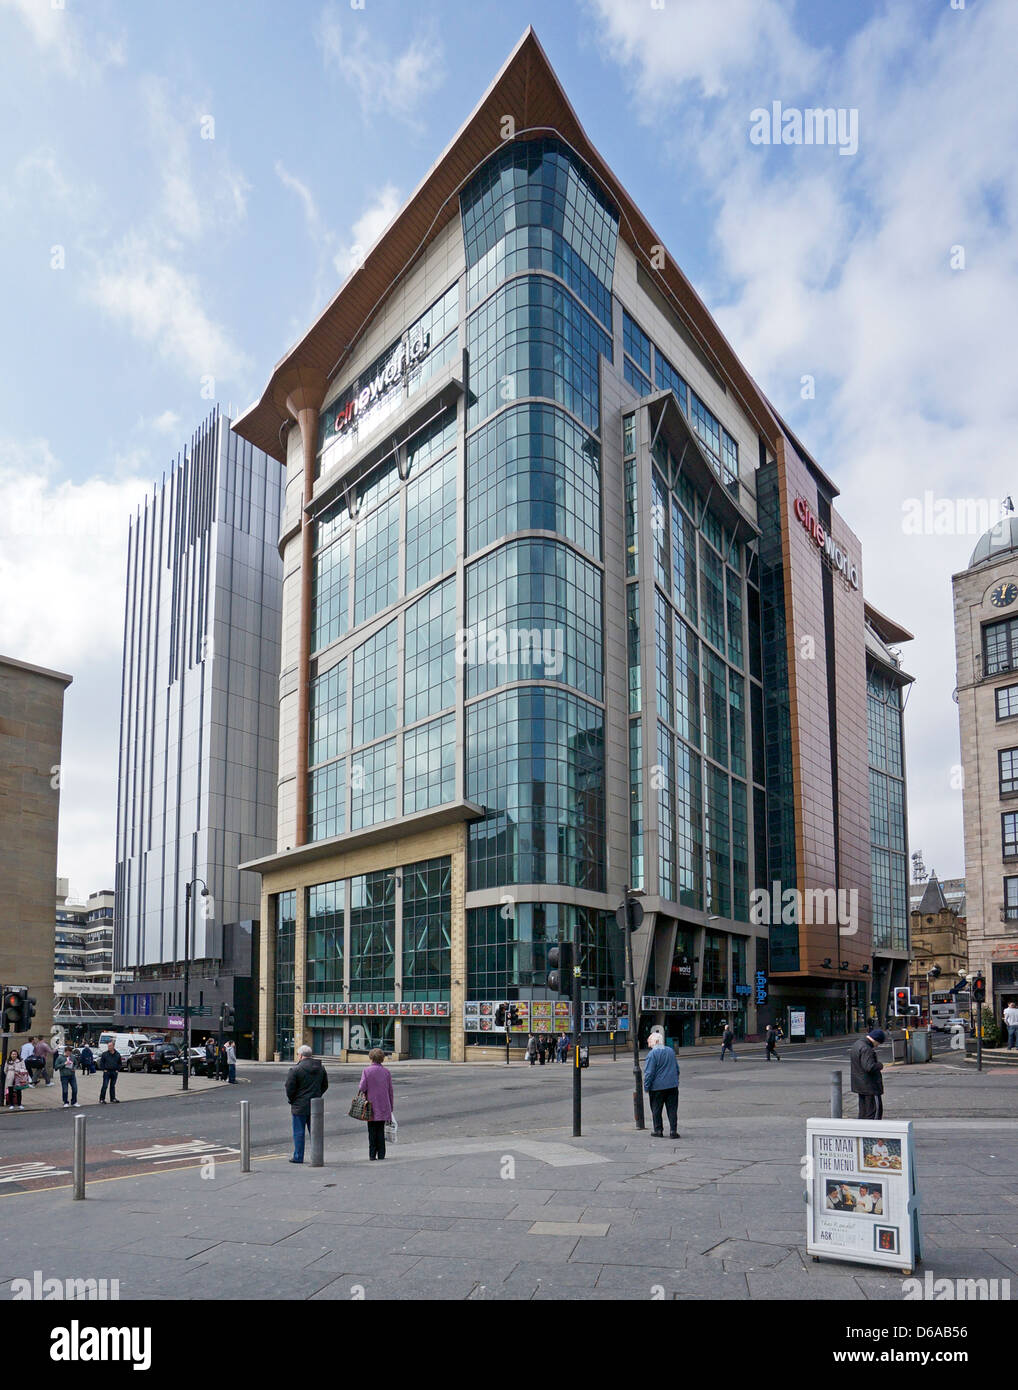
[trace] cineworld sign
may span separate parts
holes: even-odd
[[[800,496],[795,499],[794,507],[795,515],[813,540],[818,549],[824,552],[835,569],[839,570],[854,588],[858,589],[859,584],[857,567],[834,541],[832,536],[813,513],[805,499]]]
[[[413,338],[402,339],[385,364],[376,371],[335,415],[334,434],[342,434],[359,415],[367,411],[383,398],[394,387],[401,383],[409,372],[426,356],[430,348],[430,333],[425,332]]]

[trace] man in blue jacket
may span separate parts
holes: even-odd
[[[679,1078],[679,1066],[673,1049],[665,1044],[661,1034],[652,1033],[649,1040],[650,1048],[644,1068],[644,1090],[649,1093],[653,1122],[652,1137],[664,1137],[662,1126],[662,1112],[666,1108],[670,1125],[669,1137],[676,1139],[680,1137],[677,1131],[677,1113]]]

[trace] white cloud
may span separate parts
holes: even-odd
[[[68,7],[54,5],[51,0],[0,0],[0,8],[19,17],[46,61],[65,75],[80,78],[96,78],[109,66],[123,66],[126,61],[126,43],[124,39],[97,38],[92,49],[86,44],[78,17]]]
[[[15,658],[69,673],[75,680],[67,691],[62,755],[59,870],[81,892],[112,885],[119,729],[119,705],[128,519],[150,489],[147,478],[125,477],[115,482],[97,477],[78,483],[60,480],[61,466],[44,438],[25,443],[0,438],[0,651]]]
[[[341,281],[358,268],[367,252],[392,220],[402,203],[401,193],[393,184],[387,184],[373,193],[368,203],[353,223],[347,238],[341,238],[325,224],[312,191],[308,184],[277,161],[275,171],[282,184],[296,196],[301,206],[308,236],[317,253],[313,295],[314,311],[334,291],[333,272],[338,273]],[[302,322],[294,319],[294,331],[301,331]]]
[[[167,360],[197,379],[206,376],[235,379],[248,369],[248,359],[223,328],[212,319],[206,309],[202,290],[197,278],[178,269],[154,246],[132,235],[98,265],[86,293],[108,315]]]
[[[176,412],[166,409],[152,421],[152,428],[159,433],[177,434],[181,418]]]
[[[402,199],[398,189],[393,184],[387,184],[373,195],[373,199],[353,224],[351,231],[351,241],[349,247],[341,250],[335,258],[334,263],[339,273],[347,275],[363,263],[364,258],[398,212],[402,204]]]
[[[202,137],[203,124],[211,115],[212,102],[178,98],[164,79],[146,75],[139,84],[147,116],[155,160],[161,179],[161,198],[152,220],[153,232],[165,230],[189,242],[213,232],[220,235],[233,224],[244,219],[250,186],[244,175],[231,165],[220,140]],[[215,136],[214,116],[208,130]]]
[[[326,68],[335,70],[354,94],[364,118],[383,110],[413,125],[419,107],[427,96],[439,87],[444,76],[442,45],[435,39],[419,33],[401,51],[388,46],[370,31],[372,19],[367,10],[341,11],[331,4],[321,14],[316,35]]]
[[[961,803],[950,777],[959,756],[950,575],[966,565],[977,536],[903,535],[903,503],[931,488],[938,497],[1001,497],[1014,487],[1010,456],[1017,410],[1005,363],[1013,357],[1013,326],[1018,317],[1018,276],[1012,230],[1018,210],[1018,171],[1010,155],[1018,137],[1018,99],[1010,59],[1018,42],[1018,11],[1002,3],[941,12],[933,23],[908,4],[878,11],[837,56],[813,47],[793,32],[787,6],[699,3],[659,10],[595,0],[602,49],[626,67],[641,117],[701,185],[716,258],[701,292],[744,362],[842,489],[840,509],[862,540],[866,597],[917,633],[903,649],[904,666],[918,677],[908,703],[910,838],[942,875],[962,872]],[[845,159],[829,148],[760,148],[748,143],[749,112],[777,98],[787,105],[854,106],[859,110],[859,154]],[[800,400],[800,376],[816,375],[817,399]],[[951,247],[964,245],[967,269],[949,268]]]

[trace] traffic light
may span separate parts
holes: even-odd
[[[553,945],[548,952],[548,963],[547,986],[553,992],[571,997],[573,988],[573,973],[575,962],[575,949],[573,943],[564,942]]]
[[[10,991],[4,986],[3,997],[3,1018],[2,1023],[3,1031],[12,1033],[20,1031],[19,1025],[20,1021],[20,1003],[17,993]]]
[[[501,1029],[505,1026],[506,1016],[506,1006],[503,1004],[499,1004],[496,1009],[494,1018],[495,1026]]]
[[[517,1006],[514,1004],[509,1007],[509,1025],[514,1028],[521,1026],[521,1017]]]
[[[912,1004],[910,987],[899,987],[894,990],[895,1002],[895,1013],[899,1016],[909,1016],[920,1013],[919,1006]]]
[[[985,977],[982,972],[977,972],[974,976],[971,982],[971,997],[973,1002],[981,1004],[986,1000],[986,986]]]
[[[10,1033],[25,1033],[30,1032],[32,1025],[31,1021],[36,1012],[36,999],[29,996],[27,987],[5,987],[3,993],[3,1030]]]
[[[224,1004],[221,1011],[222,1021],[222,1026],[225,1031],[231,1031],[235,1026],[235,1013],[233,1008],[229,1004]]]

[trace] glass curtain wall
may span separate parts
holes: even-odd
[[[605,889],[605,828],[599,357],[613,358],[611,286],[618,229],[617,214],[580,161],[555,139],[507,143],[464,188],[460,199],[466,258],[466,342],[469,364],[466,455],[466,629],[472,640],[466,671],[466,796],[487,808],[486,818],[468,828],[468,889],[503,887],[517,896],[520,884],[561,884],[601,891]],[[615,971],[598,914],[558,904],[517,901],[508,917],[498,907],[468,913],[468,998],[513,997],[544,985],[546,941],[576,937],[587,962],[589,990],[609,989]],[[524,529],[552,532],[557,539],[512,539]],[[475,562],[468,556],[495,545]]]

